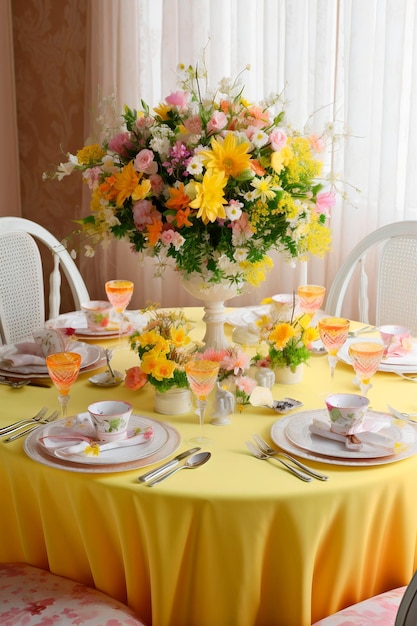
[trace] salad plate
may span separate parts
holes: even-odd
[[[163,460],[177,450],[181,442],[181,437],[177,430],[167,423],[159,422],[143,416],[132,415],[129,424],[129,429],[139,428],[143,429],[152,426],[153,430],[153,435],[149,442],[102,451],[98,456],[92,456],[80,453],[69,456],[59,456],[55,453],[57,448],[48,448],[42,444],[42,438],[49,436],[57,436],[77,430],[85,434],[89,432],[86,420],[87,412],[58,421],[53,424],[46,424],[34,430],[27,437],[24,444],[24,449],[27,455],[34,460],[43,464],[75,472],[83,472],[98,473],[127,471],[149,465],[159,461]],[[62,447],[70,445],[67,441],[63,442]]]
[[[390,426],[396,429],[400,441],[403,445],[401,450],[395,454],[382,452],[378,448],[378,453],[366,451],[362,457],[359,450],[347,450],[343,443],[335,441],[314,435],[310,432],[310,426],[314,419],[326,419],[327,415],[326,409],[316,409],[281,418],[271,426],[271,438],[278,447],[287,452],[308,460],[329,464],[364,467],[392,463],[410,457],[417,453],[417,431],[415,427],[401,420],[397,420],[388,414],[369,411],[370,416],[386,418]],[[378,456],[379,452],[383,456]]]

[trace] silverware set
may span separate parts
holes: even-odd
[[[272,448],[260,435],[254,434],[253,437],[255,444],[251,441],[246,441],[246,445],[251,454],[256,458],[260,460],[274,460],[280,462],[289,471],[302,481],[306,482],[311,482],[314,477],[317,480],[324,481],[328,480],[329,477],[314,470],[297,459],[280,450]]]
[[[8,435],[8,437],[2,441],[8,443],[13,441],[28,434],[41,425],[50,423],[56,420],[60,414],[60,410],[53,411],[47,418],[48,409],[44,406],[40,411],[31,418],[23,419],[4,427],[0,427],[0,436]]]

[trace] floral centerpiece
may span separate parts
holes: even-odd
[[[148,314],[152,317],[143,330],[132,333],[129,338],[130,347],[139,355],[140,365],[129,368],[126,372],[125,384],[129,389],[136,390],[141,388],[148,382],[154,386],[156,390],[163,393],[175,387],[188,389],[188,383],[185,371],[185,364],[190,358],[195,348],[188,334],[192,327],[192,323],[187,319],[182,311],[154,310],[148,310]]]
[[[86,255],[94,255],[94,245],[112,238],[129,240],[135,252],[153,257],[161,273],[167,265],[172,265],[184,277],[198,277],[201,291],[215,284],[232,286],[238,294],[246,284],[259,285],[272,265],[268,252],[275,249],[288,258],[326,254],[330,245],[330,231],[326,223],[335,200],[333,191],[323,190],[321,153],[326,145],[323,136],[305,136],[285,125],[283,105],[278,95],[254,105],[244,97],[240,76],[234,81],[224,78],[215,93],[203,92],[202,83],[208,80],[204,64],[198,68],[179,66],[179,88],[152,110],[141,100],[139,110],[125,106],[123,116],[104,129],[101,142],[87,145],[63,162],[52,175],[60,180],[75,171],[80,171],[91,192],[91,214],[80,221],[81,231],[91,240],[92,246],[86,245]]]
[[[260,343],[266,345],[266,355],[259,353],[254,357],[253,361],[260,367],[267,367],[274,369],[282,367],[286,367],[294,372],[299,365],[307,362],[311,355],[309,348],[311,343],[319,338],[319,334],[316,327],[311,326],[311,315],[304,314],[295,318],[288,322],[264,322],[260,329]]]

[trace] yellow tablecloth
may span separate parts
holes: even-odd
[[[146,470],[109,474],[83,474],[48,467],[25,456],[22,440],[0,446],[0,561],[24,561],[96,587],[129,605],[152,626],[305,626],[345,606],[391,588],[407,584],[417,566],[417,456],[396,463],[366,468],[310,463],[330,476],[329,482],[302,483],[275,462],[260,462],[248,454],[244,443],[255,431],[269,439],[270,427],[281,416],[267,409],[246,407],[241,415],[235,414],[228,426],[206,426],[206,433],[215,441],[210,462],[195,471],[183,471],[152,489],[137,482],[137,476]],[[153,413],[153,389],[149,386],[135,393],[122,386],[103,390],[88,383],[88,374],[81,374],[71,394],[70,413],[84,412],[91,401],[108,398],[123,398],[133,403],[135,412],[173,424],[183,436],[180,451],[190,447],[187,440],[198,434],[198,420],[194,412],[172,418]],[[321,408],[326,395],[333,392],[357,392],[352,383],[352,368],[339,362],[333,381],[330,377],[326,356],[314,356],[305,370],[303,382],[293,386],[274,386],[273,393],[276,399],[289,395],[302,401],[305,409]],[[56,390],[27,387],[17,390],[1,386],[0,425],[10,423],[45,405],[54,408],[58,406]],[[385,411],[387,401],[407,412],[417,411],[417,386],[392,374],[378,372],[369,393],[373,410]],[[116,339],[113,364],[119,371],[137,362],[135,356],[127,347],[118,350]],[[187,309],[188,317],[201,318],[201,309]],[[194,332],[200,337],[201,325]]]

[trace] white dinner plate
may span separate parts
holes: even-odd
[[[412,350],[404,356],[398,357],[391,357],[384,359],[377,370],[385,372],[393,372],[397,371],[403,373],[417,373],[417,342],[414,338],[412,341]],[[338,353],[338,358],[344,362],[351,365],[351,361],[348,350],[351,343],[376,341],[382,344],[382,340],[377,337],[370,337],[366,338],[362,337],[357,337],[355,338],[349,338],[341,348]]]
[[[101,347],[83,342],[76,342],[71,343],[67,351],[73,351],[81,354],[82,358],[80,371],[90,371],[101,366],[105,361],[106,363],[104,351]],[[0,369],[0,375],[23,378],[28,377],[48,377],[48,371],[46,365],[30,365],[11,367],[7,367],[3,365]]]
[[[34,460],[48,466],[63,469],[74,472],[102,473],[127,471],[148,466],[165,459],[176,451],[181,443],[181,436],[177,430],[167,423],[161,422],[142,416],[132,415],[129,423],[129,427],[138,425],[142,427],[152,425],[154,429],[154,435],[152,441],[134,446],[104,451],[97,457],[92,458],[88,457],[84,463],[73,457],[64,459],[56,457],[53,453],[40,443],[40,438],[45,436],[46,431],[49,434],[54,433],[52,426],[62,429],[63,420],[37,428],[28,435],[24,444],[24,449],[27,455]]]
[[[357,456],[359,451],[348,451],[341,442],[334,441],[314,435],[310,432],[309,427],[314,417],[320,419],[326,418],[326,409],[318,409],[295,414],[282,418],[271,426],[271,438],[278,447],[289,453],[308,460],[329,464],[355,466],[368,466],[392,463],[410,457],[417,453],[417,431],[415,427],[384,413],[369,411],[369,416],[386,417],[390,424],[401,432],[401,439],[404,444],[404,449],[397,453],[379,457],[375,456],[366,458]],[[297,430],[299,432],[295,436],[302,445],[296,444],[289,438],[287,429],[291,426],[292,437]],[[317,444],[321,452],[317,451]]]

